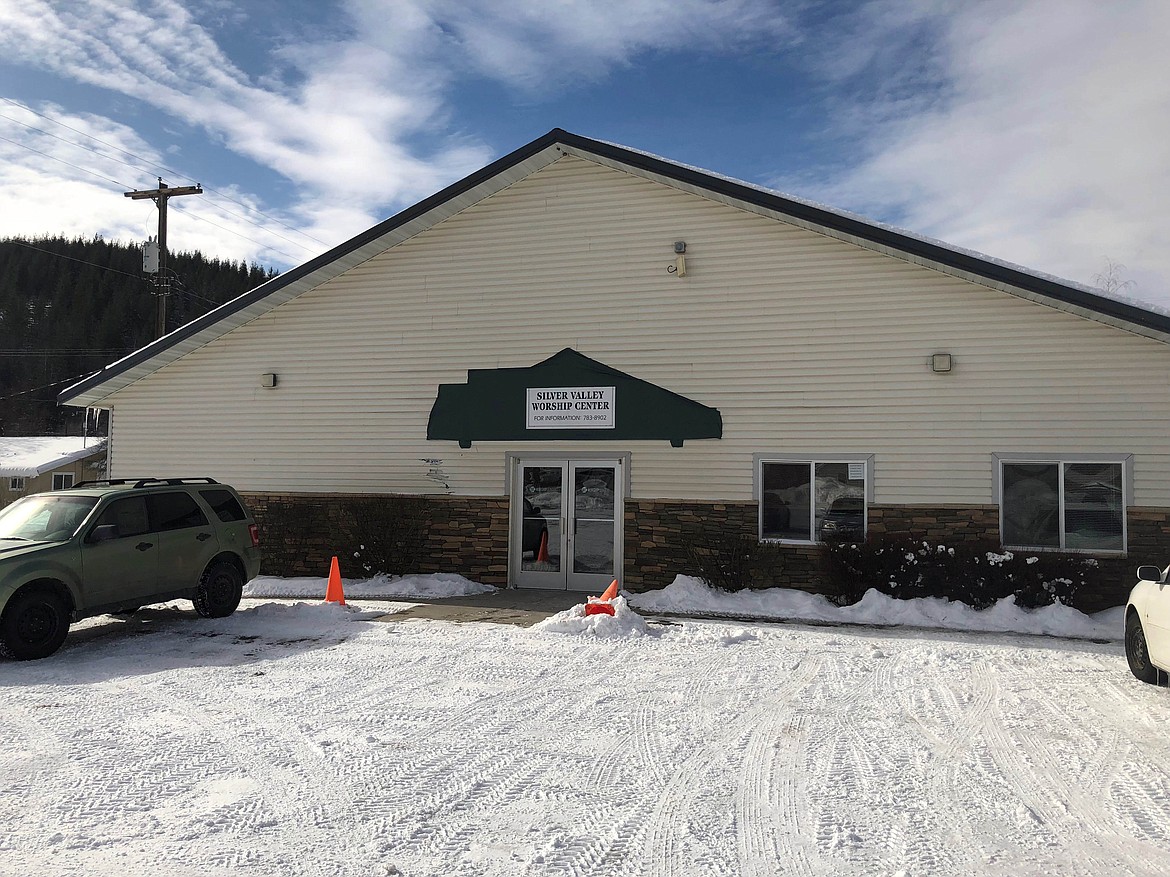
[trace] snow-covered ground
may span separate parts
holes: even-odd
[[[1088,639],[1121,639],[1125,607],[1117,607],[1090,616],[1060,604],[1029,610],[1015,605],[1014,597],[1003,600],[980,612],[959,602],[936,598],[898,600],[871,589],[855,606],[837,607],[824,596],[783,588],[726,593],[713,590],[696,578],[679,575],[669,587],[640,594],[627,594],[631,606],[641,611],[653,613],[851,624],[890,625],[973,631],[1024,633]],[[398,577],[378,576],[362,580],[343,580],[345,593],[350,596],[394,599],[455,597],[492,592],[496,589],[452,573]],[[247,585],[246,597],[323,597],[326,580],[312,577],[283,578],[261,576]]]
[[[250,600],[231,619],[201,620],[185,605],[144,610],[131,621],[101,617],[79,625],[60,653],[42,662],[0,663],[0,874],[9,875],[749,875],[1165,875],[1170,868],[1170,694],[1131,678],[1119,645],[1028,636],[706,621],[649,622],[629,613],[622,600],[615,617],[562,613],[532,630],[503,625],[373,621],[372,616],[407,604],[364,602],[346,585],[351,606]]]

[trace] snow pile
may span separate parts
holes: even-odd
[[[650,630],[645,620],[630,608],[625,598],[620,596],[610,601],[616,612],[612,616],[604,613],[589,615],[585,615],[585,604],[576,605],[533,625],[532,630],[578,635],[587,635],[607,639],[634,637],[650,635]]]
[[[214,627],[217,634],[250,635],[262,630],[269,634],[278,634],[281,638],[316,637],[328,632],[337,632],[356,621],[365,621],[385,615],[384,609],[367,610],[356,607],[320,602],[308,603],[299,602],[295,603],[262,603],[255,605],[246,604],[239,610],[226,618],[204,621],[205,626]]]
[[[1046,635],[1085,639],[1116,640],[1122,636],[1124,610],[1121,606],[1089,616],[1059,603],[1031,610],[1017,605],[1014,597],[1005,598],[982,612],[960,602],[937,598],[899,600],[872,589],[855,605],[839,607],[823,596],[790,589],[747,590],[733,593],[715,591],[698,579],[680,574],[666,589],[639,594],[628,594],[615,600],[616,615],[585,616],[583,603],[539,623],[534,629],[607,638],[646,635],[646,625],[634,610],[696,616],[730,617],[843,624],[897,625],[958,630]],[[342,580],[346,598],[394,600],[455,598],[492,592],[497,589],[452,573],[395,577],[381,575],[368,579]],[[327,589],[325,577],[280,578],[263,576],[246,585],[245,597],[275,598],[304,597],[322,600]]]
[[[342,579],[345,597],[394,599],[403,598],[438,598],[466,596],[494,592],[495,588],[452,573],[439,573],[427,575],[392,576],[381,575],[359,580]],[[245,587],[244,596],[249,597],[315,597],[323,599],[326,592],[327,577],[307,577],[283,578],[260,575]]]
[[[667,588],[649,593],[630,595],[630,604],[639,610],[690,615],[728,616],[857,624],[894,625],[979,631],[1036,634],[1088,639],[1119,639],[1123,629],[1124,607],[1116,607],[1090,616],[1060,603],[1032,610],[1017,606],[1014,597],[1004,598],[988,609],[980,611],[960,602],[937,598],[896,599],[872,589],[856,604],[839,608],[823,596],[782,588],[731,593],[714,591],[698,579],[680,575]]]

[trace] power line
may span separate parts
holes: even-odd
[[[1,100],[69,130],[130,156],[151,166],[165,170],[168,174],[194,180],[186,175],[176,170],[168,168],[116,145],[62,122],[11,99],[4,97],[0,97]],[[80,144],[73,144],[86,148]]]
[[[172,175],[193,181],[190,176],[165,166],[62,122],[6,97],[0,97],[6,102],[46,120],[111,148],[138,161],[157,169],[161,169]],[[205,191],[219,198],[232,202],[255,214],[324,246],[329,246],[326,242],[288,224],[220,191],[208,187]],[[104,158],[116,161],[135,170],[142,170],[124,161],[102,153],[84,145],[57,136],[7,116],[0,116],[18,124],[66,143],[89,151]],[[259,228],[263,227],[251,222],[247,217],[221,207],[225,212],[234,215]],[[306,250],[312,249],[268,230],[262,229]]]
[[[42,156],[69,166],[75,169],[107,181],[124,188],[130,187],[129,185],[110,178],[103,175],[44,152],[22,143],[10,139],[5,137],[0,137],[0,140],[7,142],[19,147],[27,149]]]
[[[283,255],[295,263],[299,257],[254,239],[187,210],[179,210],[178,212],[187,217],[201,221],[255,244],[263,249]],[[1,136],[1,140],[29,150],[50,159],[60,162],[83,172],[100,178],[125,188],[130,188],[129,184],[125,184],[43,152],[32,147]],[[283,236],[277,235],[254,223],[248,222],[248,224],[286,240]],[[288,241],[307,250],[311,249],[293,241]]]
[[[226,232],[236,235],[257,245],[267,250],[283,255],[296,262],[298,257],[264,243],[260,242],[241,233],[228,228],[190,211],[186,209],[181,209],[176,208],[176,212],[193,219],[207,223]]]
[[[31,245],[20,240],[12,238],[0,239],[0,245],[8,243],[28,248],[40,252],[94,267],[100,270],[109,271],[124,276],[130,277],[144,283],[149,283],[148,278],[122,271],[114,268]],[[208,298],[192,291],[184,284],[180,275],[168,266],[168,271],[172,276],[173,280],[185,295],[216,307],[220,306],[223,302]]]
[[[19,240],[10,238],[0,240],[0,244],[9,243],[37,251],[84,264],[125,276],[144,282],[149,282],[146,278],[123,271],[114,268],[63,254],[31,245]]]
[[[207,298],[194,292],[187,287],[183,281],[182,277],[172,269],[168,268],[167,271],[172,275],[171,279],[176,288],[183,294],[191,298],[204,302],[218,308],[223,302]]]
[[[133,348],[111,348],[105,349],[71,348],[49,348],[32,350],[28,349],[9,348],[0,350],[0,357],[19,357],[23,356],[36,357],[86,355],[119,356],[132,352]]]
[[[0,396],[0,401],[6,401],[14,398],[54,387],[63,384],[77,381],[95,373],[91,371],[83,373],[44,385],[20,391],[4,396]]]
[[[87,151],[102,158],[113,161],[135,170],[140,169],[121,159],[99,151],[90,147],[62,137],[6,115],[0,114],[0,118],[5,119],[42,135],[50,137],[68,145]]]

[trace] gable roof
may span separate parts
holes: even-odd
[[[0,477],[33,477],[59,467],[106,451],[106,438],[58,437],[39,437],[0,437]]]
[[[99,406],[103,399],[171,362],[501,190],[568,154],[649,179],[713,200],[776,219],[1052,307],[1165,342],[1170,342],[1170,315],[1132,302],[1106,296],[1097,291],[847,213],[629,148],[555,129],[319,256],[264,283],[61,391],[58,402],[78,406]]]

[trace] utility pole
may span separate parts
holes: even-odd
[[[125,197],[135,200],[150,198],[157,205],[159,213],[158,237],[159,253],[159,263],[155,281],[156,293],[158,304],[157,330],[159,338],[166,334],[166,299],[170,292],[170,279],[166,272],[167,252],[167,203],[169,198],[183,195],[202,194],[203,190],[199,185],[183,187],[168,187],[159,176],[157,190],[138,190],[124,193]]]

